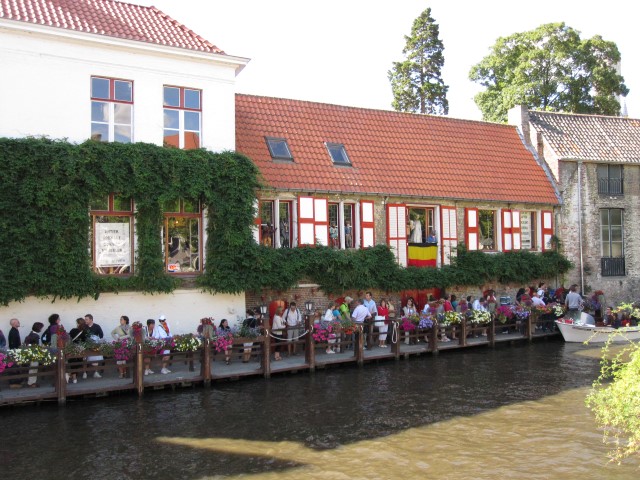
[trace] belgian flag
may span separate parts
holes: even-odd
[[[437,260],[437,244],[431,243],[408,243],[408,266],[425,267],[431,267],[435,268],[437,265],[436,258]]]

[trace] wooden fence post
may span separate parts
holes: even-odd
[[[204,387],[210,387],[211,383],[211,342],[209,338],[205,338],[203,344],[202,360],[201,369],[201,374],[203,377]]]
[[[271,337],[269,329],[265,327],[264,331],[263,354],[263,359],[262,361],[264,378],[270,378],[271,370]]]
[[[135,378],[135,382],[137,391],[139,396],[142,396],[144,392],[144,358],[142,344],[138,343],[136,345]]]
[[[526,323],[527,327],[527,336],[530,342],[533,338],[534,326],[534,315],[536,315],[532,312],[530,312],[529,316]]]
[[[65,358],[63,350],[59,350],[56,360],[57,365],[57,374],[56,381],[58,397],[58,405],[66,405],[66,391],[67,385],[65,373]]]
[[[305,361],[309,367],[310,372],[315,370],[315,343],[313,337],[313,325],[311,316],[308,315],[306,319],[305,329],[307,333],[305,352]]]
[[[399,360],[400,354],[400,335],[399,322],[395,320],[392,320],[389,325],[389,331],[387,339],[390,339],[391,346],[392,352],[396,360]],[[394,335],[395,337],[395,343],[394,340]]]
[[[495,317],[492,313],[491,316],[491,320],[489,324],[487,326],[487,332],[488,342],[491,347],[495,347]]]
[[[429,348],[434,354],[438,354],[438,334],[440,327],[435,321],[431,329],[429,337]]]
[[[467,327],[466,318],[467,317],[463,316],[460,326],[460,330],[459,345],[463,346],[463,347],[467,345]]]
[[[364,355],[364,333],[362,324],[355,325],[356,332],[356,340],[357,344],[356,355],[356,360],[358,365],[361,366],[363,365]]]

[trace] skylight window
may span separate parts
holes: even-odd
[[[329,153],[334,164],[343,165],[350,165],[351,163],[347,154],[345,148],[343,144],[335,143],[329,143],[325,143],[325,144]]]
[[[293,160],[287,141],[283,138],[275,138],[265,137],[270,154],[273,159]]]

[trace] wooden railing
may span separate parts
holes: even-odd
[[[141,344],[136,345],[135,354],[128,361],[119,361],[110,356],[97,361],[86,360],[99,352],[86,351],[81,354],[68,356],[57,351],[55,364],[48,366],[16,366],[6,369],[0,376],[0,404],[48,400],[64,404],[69,398],[90,395],[103,395],[108,392],[134,390],[141,396],[147,388],[159,388],[169,385],[191,385],[199,382],[209,387],[212,380],[259,375],[269,378],[272,373],[304,369],[309,370],[335,363],[355,362],[360,365],[372,359],[398,358],[426,352],[436,353],[440,350],[482,345],[494,346],[496,342],[521,339],[530,340],[535,336],[546,335],[553,330],[553,319],[540,317],[532,313],[526,321],[511,320],[502,324],[494,318],[486,325],[474,325],[464,320],[459,324],[404,332],[397,321],[390,322],[387,333],[388,348],[377,348],[380,331],[370,324],[366,340],[370,348],[364,349],[365,335],[363,325],[356,325],[353,335],[340,332],[335,341],[315,342],[312,333],[314,327],[307,318],[304,328],[300,328],[300,337],[288,342],[276,343],[267,328],[258,338],[235,338],[227,352],[216,350],[215,343],[205,339],[201,348],[194,352],[145,353]],[[287,358],[285,362],[272,362],[272,356],[275,345],[287,350],[289,345],[299,353]],[[36,377],[39,387],[27,387],[29,377]],[[171,371],[163,376],[160,372],[165,361]],[[20,390],[11,390],[9,382],[23,384]],[[325,350],[330,346],[340,350],[335,354],[326,354]],[[444,335],[455,340],[443,342]],[[153,374],[144,375],[147,369],[153,370]]]

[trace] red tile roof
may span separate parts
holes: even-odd
[[[224,52],[208,41],[154,7],[147,7],[111,0],[0,0],[0,19],[13,20],[95,34],[211,53],[224,54]]]
[[[553,186],[533,156],[524,146],[514,126],[441,117],[348,107],[285,99],[243,95],[236,95],[236,148],[255,162],[268,185],[274,188],[301,191],[318,191],[512,202],[559,204]],[[264,136],[286,138],[295,161],[272,160]],[[323,142],[343,143],[352,163],[351,167],[333,165]]]

